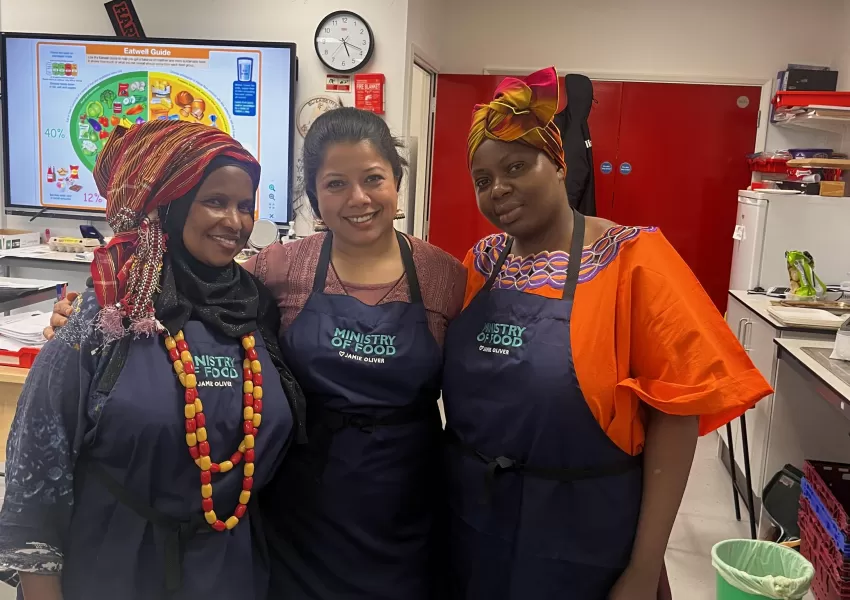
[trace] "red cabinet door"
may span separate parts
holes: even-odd
[[[437,84],[430,209],[429,241],[462,261],[466,253],[479,239],[497,231],[479,212],[472,180],[467,165],[467,137],[475,104],[490,101],[502,76],[438,74]]]
[[[594,102],[588,121],[591,137],[594,162],[595,198],[597,216],[612,220],[615,183],[614,167],[617,163],[621,108],[622,82],[593,81]],[[602,168],[606,163],[612,165],[612,171],[605,173]]]
[[[725,310],[729,282],[738,190],[746,188],[751,180],[744,156],[753,151],[758,122],[759,87],[739,86],[638,83],[623,83],[612,220],[621,224],[658,226],[694,272],[719,309]]]

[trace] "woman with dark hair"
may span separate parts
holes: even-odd
[[[116,235],[107,247],[97,251],[92,267],[94,287],[78,300],[67,323],[41,352],[23,388],[9,438],[5,498],[0,517],[0,569],[18,572],[26,600],[115,600],[266,598],[268,565],[259,549],[252,492],[263,488],[276,471],[302,417],[303,397],[286,367],[277,342],[279,312],[267,290],[233,261],[252,231],[260,166],[231,136],[202,125],[170,121],[155,121],[129,129],[116,128],[99,157],[93,175],[107,203],[107,218]]]
[[[686,484],[698,436],[734,420],[771,391],[682,259],[655,228],[624,227],[596,218],[586,218],[570,208],[564,184],[566,169],[559,131],[551,122],[558,105],[557,75],[552,67],[523,79],[505,78],[491,102],[476,106],[468,141],[468,161],[481,212],[504,233],[483,238],[467,255],[468,278],[464,312],[448,327],[443,388],[447,423],[450,519],[451,597],[466,600],[574,599],[579,600],[656,600],[667,542]]]
[[[313,123],[304,141],[305,184],[311,207],[329,231],[294,242],[269,247],[249,266],[277,297],[281,313],[281,346],[308,399],[308,445],[292,449],[268,493],[261,497],[274,565],[271,598],[305,599],[415,600],[440,597],[434,587],[441,572],[434,563],[445,551],[437,546],[436,518],[445,499],[438,456],[441,425],[437,402],[441,388],[442,342],[447,325],[461,309],[466,272],[457,260],[423,241],[399,233],[393,226],[405,163],[384,120],[370,112],[343,107],[324,114]]]

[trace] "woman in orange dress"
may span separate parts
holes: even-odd
[[[570,209],[564,185],[566,170],[560,136],[552,121],[558,102],[557,75],[552,67],[521,80],[507,77],[490,103],[476,106],[469,138],[469,164],[481,212],[504,233],[481,239],[465,258],[468,275],[464,312],[447,329],[443,391],[447,419],[451,517],[451,584],[454,598],[498,600],[502,599],[655,600],[668,539],[685,488],[697,439],[740,415],[771,392],[683,260],[657,229],[622,226],[597,218],[586,218]]]

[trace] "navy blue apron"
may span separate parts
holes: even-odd
[[[512,240],[508,243],[485,286],[447,330],[443,390],[447,422],[446,453],[449,473],[451,597],[469,600],[603,600],[629,561],[639,514],[642,488],[640,458],[626,455],[605,434],[588,407],[577,382],[570,343],[570,317],[580,269],[585,218],[576,212],[567,278],[562,299],[551,299],[518,291],[491,289],[510,251]]]
[[[312,293],[302,311],[282,337],[282,350],[307,398],[308,445],[293,448],[275,480],[272,493],[262,497],[265,521],[275,523],[269,544],[272,558],[272,599],[418,600],[432,597],[438,504],[446,499],[440,483],[441,463],[439,459],[441,427],[438,405],[442,353],[429,328],[411,251],[405,238],[397,233],[411,300],[370,306],[351,296],[324,294],[333,239],[329,232],[323,244]]]
[[[232,531],[217,533],[205,523],[201,506],[200,471],[189,454],[185,439],[184,390],[175,375],[161,336],[133,340],[120,373],[110,391],[96,392],[89,404],[89,418],[98,422],[87,434],[75,472],[74,511],[66,544],[62,580],[64,600],[129,600],[266,599],[268,564],[253,507]],[[226,461],[237,449],[243,437],[242,350],[240,342],[207,329],[200,321],[189,321],[183,331],[195,361],[199,395],[203,403],[212,461]],[[262,423],[256,441],[255,490],[265,486],[279,465],[292,430],[292,413],[275,368],[260,336],[256,336],[256,348],[264,371]],[[242,463],[226,474],[213,475],[213,498],[216,513],[223,520],[233,514],[242,488]]]

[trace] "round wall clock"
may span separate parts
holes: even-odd
[[[319,24],[315,36],[315,49],[320,60],[328,69],[342,73],[351,73],[360,69],[368,63],[372,56],[374,48],[374,36],[369,24],[354,12],[343,10],[331,13]]]
[[[299,109],[296,118],[296,127],[303,138],[307,133],[314,120],[324,113],[334,109],[340,108],[341,104],[337,101],[331,98],[324,96],[315,96],[304,102]]]

